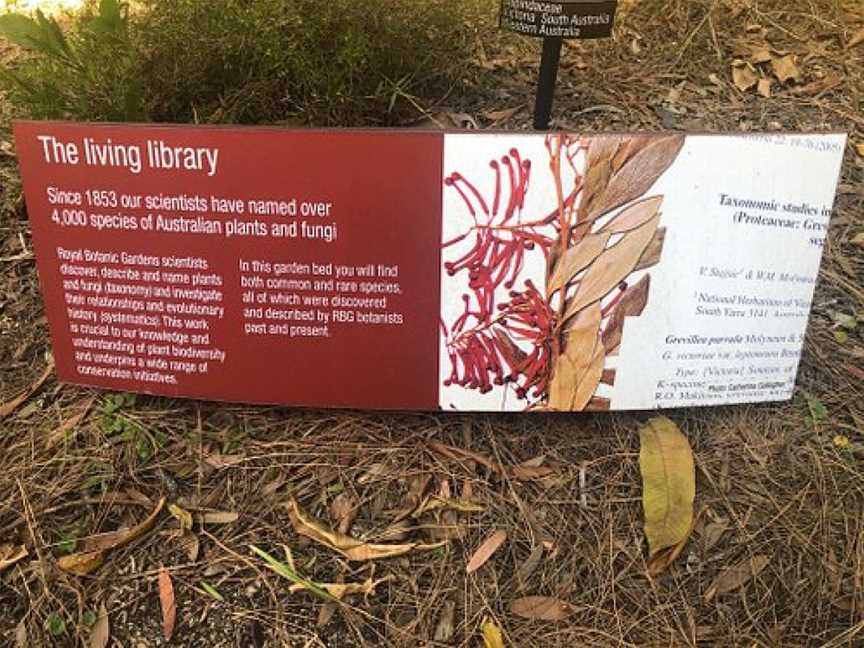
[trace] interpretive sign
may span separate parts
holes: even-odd
[[[18,122],[15,133],[58,374],[62,381],[127,391],[218,400],[317,406],[423,410],[566,411],[692,406],[788,399],[792,393],[845,143],[844,135],[610,135],[325,131]]]
[[[558,37],[568,39],[588,39],[603,38],[611,36],[618,0],[501,0],[500,19],[500,27],[520,34],[538,37]]]

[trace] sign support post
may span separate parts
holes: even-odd
[[[544,39],[536,97],[533,126],[535,130],[547,130],[549,126],[556,85],[562,45],[562,37],[552,36]]]
[[[582,39],[605,38],[611,36],[618,0],[501,0],[499,26],[503,29],[529,36],[544,38],[533,124],[535,130],[548,130],[550,122],[563,39]]]

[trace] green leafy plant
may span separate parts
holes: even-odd
[[[60,614],[56,611],[51,613],[46,617],[45,628],[52,637],[58,637],[64,634],[66,630],[65,622]]]
[[[140,61],[130,41],[128,4],[119,0],[101,0],[96,6],[72,18],[65,32],[56,18],[47,16],[39,9],[32,17],[14,12],[0,16],[0,36],[22,48],[25,53],[15,69],[0,71],[0,82],[13,104],[26,108],[27,116],[39,119],[59,118],[109,120],[144,120],[142,79],[140,73]]]
[[[418,115],[418,106],[433,104],[459,81],[473,43],[471,26],[490,5],[490,0],[473,0],[461,3],[419,3],[414,0],[215,0],[138,0],[132,9],[122,0],[94,0],[82,11],[59,22],[38,12],[31,16],[11,13],[0,22],[0,36],[24,49],[25,54],[0,80],[0,90],[5,90],[21,117],[89,120],[247,123],[300,122],[321,125],[387,124]]]
[[[103,401],[100,413],[101,428],[104,434],[109,437],[118,436],[131,447],[132,447],[140,460],[145,463],[150,460],[157,449],[163,445],[164,439],[160,433],[149,433],[139,421],[129,416],[127,409],[135,405],[136,398],[135,394],[124,393],[108,394]]]
[[[82,623],[87,627],[93,627],[98,619],[97,612],[91,609],[88,609],[83,612],[82,617]]]
[[[60,539],[58,545],[59,549],[66,554],[70,554],[76,551],[78,544],[78,535],[79,537],[78,529],[73,529],[75,528],[60,532]]]

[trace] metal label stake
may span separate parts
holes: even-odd
[[[504,29],[525,35],[544,38],[534,115],[534,129],[545,130],[549,129],[563,39],[589,39],[611,37],[618,0],[501,0],[499,26]]]

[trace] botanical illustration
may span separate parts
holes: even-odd
[[[609,408],[610,400],[597,394],[600,384],[614,385],[615,372],[606,361],[618,352],[626,318],[639,316],[648,304],[651,278],[645,271],[660,262],[666,231],[660,225],[663,195],[646,195],[676,159],[684,143],[684,136],[605,136],[590,138],[556,133],[545,138],[545,159],[538,164],[515,148],[488,163],[491,180],[466,177],[455,171],[445,178],[445,190],[458,195],[471,225],[442,244],[446,284],[460,286],[463,305],[459,316],[441,319],[442,334],[450,369],[443,385],[488,394],[500,389],[503,398],[511,394],[524,403],[525,409],[572,411]],[[538,175],[547,188],[549,207],[537,214],[524,206]],[[539,279],[528,270],[541,265],[546,275]]]

